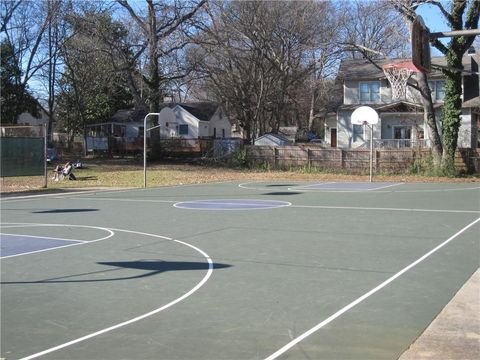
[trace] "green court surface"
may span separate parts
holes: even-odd
[[[97,192],[25,197],[3,197],[1,204],[2,245],[1,278],[1,357],[7,359],[169,359],[173,360],[268,359],[397,359],[424,330],[479,266],[480,200],[480,183],[408,184],[380,184],[373,186],[363,183],[311,184],[287,182],[222,183],[122,191]],[[46,246],[32,251],[32,244],[39,245]]]

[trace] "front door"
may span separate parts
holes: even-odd
[[[397,142],[398,147],[410,147],[412,128],[411,126],[395,126],[393,127],[393,131],[394,139],[398,141]]]
[[[337,147],[337,130],[336,128],[332,128],[331,130],[330,128],[330,132],[331,140],[330,138],[331,147]]]

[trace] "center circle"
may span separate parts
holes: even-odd
[[[210,200],[198,200],[174,203],[174,207],[184,209],[207,210],[245,210],[268,209],[290,206],[291,202],[269,200],[247,199],[214,199]]]

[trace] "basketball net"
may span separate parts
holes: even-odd
[[[387,78],[391,85],[392,91],[392,99],[397,100],[406,99],[406,95],[407,83],[412,74],[419,71],[412,62],[403,62],[405,63],[392,64],[388,64],[383,66],[383,70]]]

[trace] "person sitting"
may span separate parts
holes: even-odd
[[[72,172],[73,166],[71,162],[68,162],[63,166],[58,165],[54,170],[54,176],[51,180],[58,181],[59,181],[61,175],[70,177],[69,178],[69,180],[76,180],[76,178],[73,174]]]

